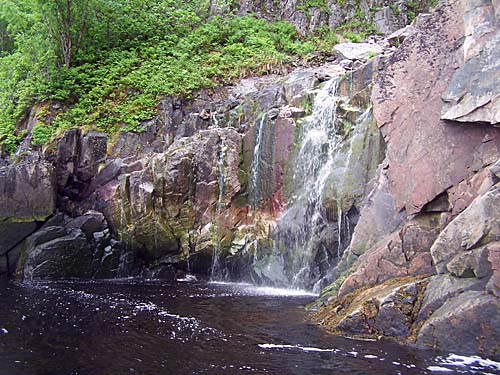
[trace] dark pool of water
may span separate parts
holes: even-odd
[[[499,364],[401,347],[388,342],[373,342],[334,337],[326,334],[319,328],[309,323],[303,305],[314,300],[311,296],[290,295],[274,290],[261,290],[248,286],[218,284],[127,280],[96,282],[58,282],[23,285],[11,282],[0,282],[0,375],[60,375],[195,374],[269,374],[273,375],[370,374],[434,374],[445,373],[482,374],[487,373],[500,374]]]

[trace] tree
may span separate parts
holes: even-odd
[[[0,56],[3,56],[12,52],[14,48],[14,42],[9,33],[7,29],[8,28],[8,24],[4,20],[0,19]]]
[[[92,0],[38,0],[37,4],[46,22],[50,38],[61,54],[65,68],[71,68],[75,56],[78,52],[82,45],[82,42],[89,27],[91,6],[96,4],[91,4]]]

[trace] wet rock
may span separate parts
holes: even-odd
[[[353,254],[357,256],[361,255],[367,250],[375,246],[380,239],[388,235],[394,231],[403,223],[404,213],[397,212],[394,199],[388,190],[388,182],[386,170],[382,166],[378,173],[378,180],[372,190],[368,195],[357,226],[354,232],[349,251]]]
[[[70,221],[66,224],[66,228],[73,228],[80,229],[88,238],[92,238],[94,233],[104,229],[106,225],[104,216],[101,212],[93,211],[89,211],[89,212]]]
[[[389,279],[398,277],[420,275],[431,275],[435,273],[429,250],[437,237],[440,229],[440,214],[431,214],[419,217],[407,223],[399,230],[381,242],[379,246],[363,254],[354,264],[355,269],[345,280],[339,290],[339,295],[344,295],[362,287],[379,284]]]
[[[293,98],[296,96],[314,88],[319,82],[316,75],[313,71],[309,71],[301,71],[291,74],[283,84],[283,90],[284,96],[287,102],[292,102]]]
[[[15,249],[20,253],[19,262],[17,266],[18,274],[25,279],[55,279],[78,278],[84,279],[97,278],[112,278],[117,276],[121,263],[121,257],[125,250],[124,244],[112,238],[107,227],[107,223],[101,213],[90,212],[85,215],[71,219],[60,214],[56,215]],[[128,276],[131,269],[127,268],[127,272],[123,272],[121,276]]]
[[[181,275],[180,271],[176,269],[173,265],[161,265],[154,268],[151,268],[146,271],[143,276],[148,279],[159,279],[173,281],[177,280]]]
[[[473,278],[463,279],[460,279],[445,273],[445,275],[437,275],[430,278],[429,283],[426,289],[422,305],[418,313],[418,321],[426,321],[430,315],[440,307],[448,300],[455,297],[464,292],[473,290],[478,291],[482,290],[484,287],[484,282]]]
[[[42,221],[54,212],[56,203],[56,183],[54,169],[51,165],[36,154],[31,154],[17,162],[0,166],[0,236],[2,240],[0,246],[0,258],[4,266],[0,268],[0,273],[12,273],[20,252],[14,250],[23,240],[36,230]]]
[[[36,230],[38,226],[36,222],[21,223],[17,222],[9,222],[5,221],[0,223],[0,237],[2,240],[0,246],[0,257],[4,255],[14,248],[17,244],[23,240],[31,234]]]
[[[283,205],[284,195],[283,189],[286,176],[285,176],[288,160],[293,148],[294,138],[296,127],[296,123],[294,119],[279,116],[273,120],[268,113],[264,113],[262,118],[246,133],[243,139],[243,152],[245,168],[248,172],[249,178],[248,190],[250,203],[256,207],[269,212],[279,213]],[[260,145],[257,156],[255,153],[256,143],[260,132]],[[257,157],[259,162],[255,164],[254,159]]]
[[[314,315],[314,320],[323,326],[329,331],[336,333],[347,333],[367,337],[377,337],[381,335],[400,340],[406,339],[412,331],[415,313],[419,308],[427,283],[425,279],[421,280],[410,278],[402,278],[388,281],[380,285],[348,294],[331,302]]]
[[[23,271],[24,278],[28,280],[39,279],[55,279],[78,278],[91,278],[92,251],[85,235],[79,230],[73,230],[65,235],[37,245],[34,244],[26,250],[26,259]]]
[[[142,169],[120,176],[120,185],[115,187],[112,200],[108,205],[112,226],[123,238],[131,248],[137,250],[137,255],[149,263],[167,254],[178,254],[188,247],[189,239],[188,233],[195,228],[195,223],[204,225],[215,220],[218,204],[226,208],[240,190],[239,171],[241,136],[232,128],[203,130],[191,137],[179,139],[165,152],[144,159]]]

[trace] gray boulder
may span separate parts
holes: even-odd
[[[124,244],[112,238],[105,219],[101,213],[93,211],[72,219],[61,215],[57,215],[41,228],[24,241],[16,250],[20,252],[20,262],[18,266],[19,273],[25,280],[44,279],[56,279],[79,278],[83,279],[100,278],[112,278],[118,275],[121,266],[122,256],[126,251]],[[123,265],[120,276],[127,276],[130,270],[128,266]]]
[[[377,44],[367,43],[350,43],[343,43],[337,44],[333,49],[343,57],[341,58],[352,60],[360,60],[365,61],[374,56],[383,53],[383,48]]]
[[[14,272],[14,265],[18,257],[18,251],[13,250],[27,237],[36,230],[38,226],[37,222],[43,221],[54,212],[56,203],[56,188],[54,168],[36,154],[32,154],[20,161],[0,166],[0,236],[2,240],[0,244],[0,274]]]
[[[435,312],[431,316],[423,325],[418,334],[417,344],[442,350],[448,350],[452,349],[457,351],[495,358],[499,358],[500,354],[500,312],[500,303],[498,298],[480,291],[467,291],[449,300]]]
[[[26,261],[24,267],[24,280],[43,279],[89,278],[91,277],[92,250],[83,232],[77,229],[65,234],[62,236],[37,245],[36,239],[40,237],[47,237],[47,232],[51,232],[49,236],[58,232],[50,227],[41,232],[33,241],[28,240],[29,247],[26,254]]]

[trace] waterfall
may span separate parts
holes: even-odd
[[[258,207],[260,203],[260,195],[259,182],[261,169],[262,149],[263,147],[264,129],[267,117],[268,116],[264,113],[261,118],[257,131],[251,166],[250,177],[250,191],[251,197],[250,201],[254,208]]]
[[[312,114],[304,122],[300,139],[300,146],[295,163],[295,172],[293,176],[293,189],[292,202],[287,209],[278,220],[278,229],[275,240],[280,244],[287,266],[287,274],[294,288],[310,288],[319,282],[327,269],[332,267],[332,258],[339,257],[341,252],[343,216],[341,204],[341,197],[330,190],[332,185],[333,174],[336,164],[336,155],[339,150],[342,140],[339,131],[339,122],[337,116],[339,79],[334,79],[327,82],[318,92],[313,105]],[[333,255],[332,233],[336,231],[337,251]],[[330,198],[337,198],[332,201],[325,202],[325,195]],[[337,210],[336,225],[332,213]]]
[[[210,277],[211,281],[219,281],[225,279],[225,271],[221,263],[222,248],[221,247],[220,218],[223,207],[223,201],[225,190],[225,166],[227,150],[227,145],[221,144],[217,163],[218,181],[219,191],[216,209],[216,214],[217,222],[213,227],[213,235],[214,249]]]

